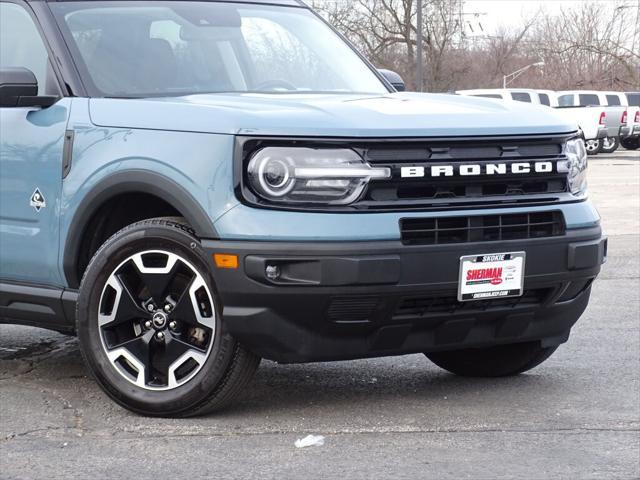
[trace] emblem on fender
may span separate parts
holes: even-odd
[[[43,195],[37,187],[30,198],[29,205],[34,208],[36,212],[39,212],[42,208],[46,207],[46,203],[45,199]]]

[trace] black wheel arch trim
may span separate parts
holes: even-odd
[[[146,170],[124,170],[113,174],[100,181],[84,196],[81,204],[75,212],[64,242],[63,270],[68,284],[70,288],[79,288],[80,280],[77,270],[79,256],[83,235],[90,219],[107,201],[119,195],[129,193],[143,193],[153,195],[164,200],[177,210],[195,230],[195,234],[200,238],[214,238],[218,237],[210,217],[198,201],[185,189],[172,180],[161,174]]]

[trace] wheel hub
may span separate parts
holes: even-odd
[[[152,322],[155,329],[160,330],[158,329],[163,329],[167,325],[168,317],[164,312],[155,312],[152,318]]]

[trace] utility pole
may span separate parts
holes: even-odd
[[[424,78],[423,49],[423,12],[422,8],[423,4],[423,0],[417,0],[417,49],[416,47],[417,65],[416,77],[417,89],[419,92],[423,92]]]

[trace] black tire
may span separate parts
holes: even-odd
[[[607,137],[603,139],[602,138],[600,152],[610,154],[617,150],[620,144],[619,137]]]
[[[601,151],[602,145],[602,140],[600,139],[594,139],[590,140],[585,140],[585,148],[588,156],[589,155],[596,155]]]
[[[629,138],[621,139],[620,143],[625,149],[630,150],[637,150],[640,146],[640,137],[635,137],[633,138]]]
[[[502,345],[492,347],[428,353],[425,354],[433,363],[446,370],[457,375],[471,377],[499,377],[516,375],[532,369],[543,362],[553,354],[557,347],[542,347],[538,341],[526,343]]]
[[[260,362],[260,358],[249,352],[223,330],[218,312],[222,311],[212,278],[209,272],[210,264],[193,230],[180,218],[156,218],[135,223],[119,231],[104,243],[91,260],[82,279],[77,306],[76,325],[82,354],[91,373],[103,390],[120,405],[134,412],[148,416],[183,417],[199,415],[221,408],[230,402],[251,379]],[[145,319],[145,304],[140,305],[142,293],[154,291],[144,280],[152,277],[153,283],[166,282],[158,291],[168,292],[177,282],[184,286],[174,311],[164,317],[163,341],[159,340],[158,325]],[[138,363],[145,368],[137,371],[127,356],[114,360],[109,358],[124,348],[109,348],[107,339],[119,338],[121,330],[140,346],[144,340],[146,348],[139,357],[133,355],[133,360],[142,358],[150,363]],[[166,259],[165,267],[174,278],[165,282],[157,267],[149,267],[143,262],[144,270],[157,270],[145,273],[133,259],[144,262],[153,255]],[[101,322],[105,315],[103,302],[112,301],[112,322]],[[107,293],[114,278],[118,279],[120,295]],[[184,375],[183,383],[175,383],[182,368],[192,372]],[[190,307],[194,313],[188,323],[181,318]],[[176,361],[170,364],[171,356],[183,348]],[[128,349],[132,342],[124,342],[126,355],[132,355]],[[196,359],[188,358],[191,351],[201,355]],[[168,265],[174,254],[174,268]],[[137,280],[138,288],[130,288],[127,284],[134,285]],[[206,315],[208,325],[200,324]],[[201,285],[196,291],[195,281]],[[158,365],[165,365],[164,373]],[[125,292],[136,292],[128,297]],[[158,378],[166,380],[164,386]],[[118,315],[127,320],[118,320]]]

